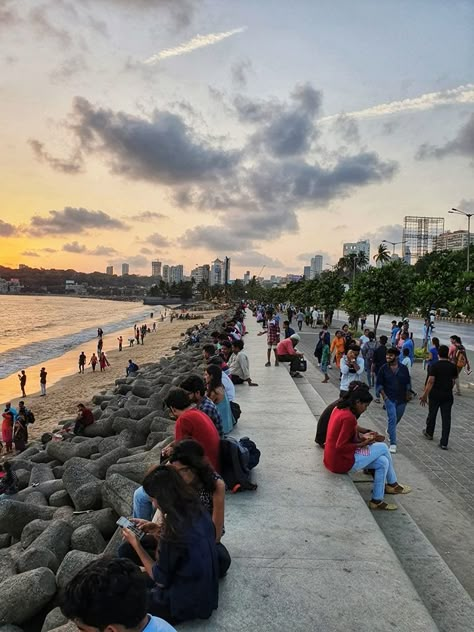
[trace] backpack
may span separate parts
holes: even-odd
[[[459,349],[456,354],[456,364],[457,368],[461,368],[461,369],[465,367],[467,363],[467,359],[466,354],[464,349]]]
[[[233,425],[235,426],[241,415],[241,410],[240,406],[237,402],[231,401],[229,402],[234,421]]]
[[[248,467],[250,470],[257,466],[259,462],[261,454],[260,450],[257,447],[255,443],[249,437],[245,436],[239,440],[240,445],[247,449],[249,454]]]
[[[220,440],[220,450],[221,474],[227,488],[233,493],[246,490],[253,490],[257,489],[257,485],[250,482],[250,471],[249,462],[250,458],[249,451],[234,438],[229,437]]]
[[[370,341],[366,344],[365,349],[365,353],[364,358],[370,366],[372,364],[374,356],[375,349],[377,348],[377,343],[374,341]]]
[[[33,412],[29,410],[28,411],[26,415],[26,423],[29,424],[33,424],[35,421],[35,416]]]

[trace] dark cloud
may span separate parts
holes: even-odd
[[[0,0],[0,28],[5,27],[10,27],[14,25],[21,20],[18,15],[14,6],[14,0]]]
[[[152,255],[153,253],[154,252],[150,249],[146,247],[142,247],[140,250],[140,253],[144,255]]]
[[[129,228],[124,222],[113,218],[103,211],[92,211],[82,208],[65,207],[62,211],[51,210],[46,217],[37,215],[32,217],[30,224],[25,231],[34,236],[55,236],[84,233],[89,229],[125,230]]]
[[[247,75],[252,69],[252,65],[251,60],[247,59],[234,63],[231,67],[231,76],[232,82],[235,88],[240,89],[244,89],[247,85]]]
[[[89,69],[84,57],[85,56],[79,54],[70,57],[64,60],[50,75],[52,82],[59,84],[63,84],[72,78],[74,78],[81,73]]]
[[[336,119],[332,127],[334,132],[347,143],[354,144],[360,144],[360,138],[358,124],[354,118],[345,114],[340,114]]]
[[[22,256],[33,257],[40,257],[40,256],[37,252],[29,250],[25,251],[24,250],[21,254]]]
[[[472,199],[464,199],[460,200],[458,204],[454,207],[461,210],[465,210],[467,212],[474,212],[474,198],[470,198]]]
[[[280,158],[305,154],[319,134],[316,123],[316,116],[320,112],[322,95],[308,83],[296,86],[290,97],[290,101],[285,103],[274,100],[266,101],[253,101],[240,96],[233,101],[240,121],[251,124],[259,123],[260,127],[255,133],[251,141],[252,146],[262,148],[271,155]]]
[[[91,4],[100,2],[107,4],[113,8],[122,7],[131,11],[156,10],[166,13],[170,18],[173,24],[177,28],[184,28],[190,25],[194,17],[195,11],[199,3],[199,0],[90,0]]]
[[[17,229],[15,226],[0,219],[0,237],[9,237],[14,235],[17,233]]]
[[[159,212],[145,211],[129,217],[130,220],[139,221],[151,221],[156,220],[167,219],[168,216]]]
[[[371,244],[372,257],[380,243],[381,244],[384,239],[395,243],[402,241],[403,227],[401,224],[394,224],[390,225],[384,225],[376,229],[376,231],[366,233],[360,238],[369,240]],[[392,244],[385,244],[389,250],[390,254],[392,251]],[[395,247],[397,252],[400,254],[401,244]]]
[[[454,139],[441,146],[434,146],[426,143],[420,146],[416,155],[417,159],[421,160],[433,158],[441,159],[447,156],[454,155],[466,156],[470,158],[474,158],[474,114],[471,114],[467,122],[463,125]]]
[[[149,262],[149,261],[146,257],[139,255],[133,255],[135,256],[131,256],[127,257],[127,262],[129,263],[130,267],[141,268],[148,266]],[[133,270],[131,270],[132,275],[133,274]]]
[[[40,250],[43,252],[50,253],[48,254],[56,253],[57,251],[56,249],[45,247],[47,248],[41,248]]]
[[[61,249],[66,252],[73,253],[85,253],[87,249],[85,245],[81,244],[80,244],[76,241],[72,241],[74,242],[64,244]]]
[[[117,250],[112,247],[104,246],[98,246],[92,250],[88,250],[87,254],[94,256],[111,256],[117,254]]]
[[[63,159],[54,157],[44,149],[44,144],[37,140],[31,139],[28,142],[33,151],[35,156],[40,162],[44,162],[57,171],[68,174],[75,174],[83,172],[84,169],[82,156],[79,150],[74,151],[70,158]]]
[[[239,151],[226,150],[213,146],[209,140],[198,137],[179,115],[164,111],[155,110],[149,119],[107,109],[96,108],[84,98],[77,97],[74,101],[70,127],[78,143],[74,158],[87,154],[100,153],[110,160],[111,172],[135,180],[142,180],[169,185],[185,182],[210,180],[221,174],[229,173],[240,161]],[[56,168],[53,160],[38,141],[30,141],[37,154]],[[63,165],[59,163],[59,169],[64,170]],[[64,161],[67,166],[71,161]],[[77,159],[74,165],[81,161]]]
[[[169,240],[165,237],[157,233],[153,233],[146,238],[145,241],[156,247],[165,247],[169,245],[171,245],[170,244]]]

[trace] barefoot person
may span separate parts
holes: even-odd
[[[19,373],[18,376],[20,382],[20,386],[22,394],[23,399],[24,398],[26,397],[26,393],[25,389],[27,380],[27,378],[25,370],[22,370],[20,375]]]
[[[411,487],[399,485],[393,466],[391,455],[382,435],[358,425],[358,417],[366,411],[373,398],[367,388],[354,388],[342,397],[331,414],[324,449],[324,464],[329,471],[336,473],[354,472],[365,469],[375,469],[374,484],[369,507],[374,510],[395,510],[399,507],[395,504],[390,504],[384,501],[384,494],[406,494],[411,491]]]
[[[39,396],[46,396],[47,373],[47,372],[45,368],[46,367],[42,367],[40,371],[40,381],[41,395]]]

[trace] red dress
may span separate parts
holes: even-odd
[[[3,440],[7,447],[12,445],[13,437],[13,419],[12,414],[8,412],[3,412],[2,432]]]

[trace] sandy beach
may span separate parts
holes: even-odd
[[[26,406],[34,412],[36,420],[29,428],[30,438],[35,438],[55,427],[58,421],[76,416],[78,403],[90,404],[94,395],[114,385],[115,378],[125,377],[125,370],[130,358],[140,366],[147,363],[159,361],[161,357],[175,353],[170,349],[182,340],[181,334],[194,324],[207,322],[220,312],[203,312],[201,320],[174,320],[171,324],[167,318],[163,323],[157,322],[157,332],[148,334],[145,338],[144,345],[128,347],[128,339],[133,334],[133,330],[118,331],[104,337],[104,348],[111,366],[101,373],[98,366],[94,374],[89,366],[84,374],[77,373],[77,358],[83,349],[88,359],[95,348],[96,340],[74,349],[60,357],[48,361],[44,366],[56,376],[56,384],[49,381],[46,398],[39,395],[39,381],[38,377],[41,365],[28,368],[29,381],[27,388]],[[7,379],[12,381],[10,385],[4,385],[3,389],[8,388],[10,393],[19,391],[18,379],[15,375]],[[123,336],[124,344],[122,352],[118,352],[117,338],[119,334]],[[16,408],[21,397],[9,399]],[[29,396],[29,388],[36,392]],[[3,401],[7,401],[6,397],[6,391],[3,395]]]

